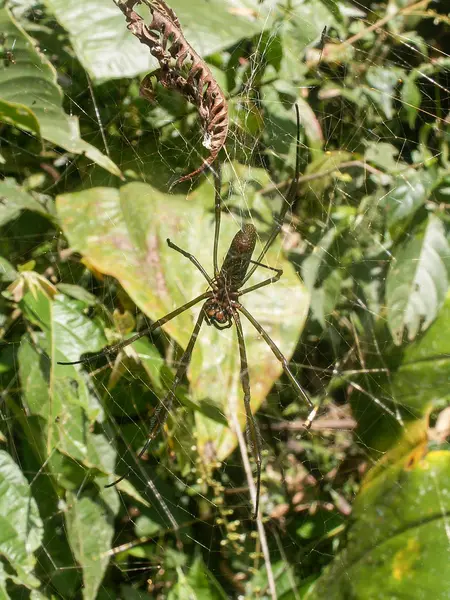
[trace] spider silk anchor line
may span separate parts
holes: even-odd
[[[144,455],[162,427],[171,411],[176,395],[176,390],[186,373],[194,347],[204,321],[220,330],[231,327],[234,323],[236,327],[240,358],[240,378],[244,396],[247,442],[256,466],[256,495],[254,517],[258,516],[261,481],[261,461],[262,439],[259,427],[251,409],[251,389],[245,340],[240,317],[240,312],[252,324],[280,362],[285,373],[299,396],[306,402],[310,411],[305,423],[305,432],[309,429],[316,415],[317,409],[290,369],[288,361],[263,327],[240,302],[242,296],[278,281],[282,275],[282,270],[265,265],[260,262],[279,233],[286,214],[296,197],[299,177],[300,119],[296,104],[297,136],[296,169],[295,175],[274,226],[256,262],[251,258],[255,248],[257,233],[253,224],[247,222],[235,235],[219,271],[218,265],[218,247],[222,207],[220,167],[214,174],[215,194],[215,227],[213,251],[214,278],[210,276],[194,255],[177,246],[167,238],[168,246],[183,255],[198,269],[208,283],[209,290],[154,322],[151,326],[123,341],[91,356],[75,361],[57,363],[63,365],[72,365],[86,363],[97,358],[114,354],[144,336],[149,334],[198,303],[204,301],[187,346],[181,357],[172,385],[163,399],[156,407],[151,419],[147,440],[138,455],[138,459]],[[274,275],[254,285],[243,287],[254,271],[259,267],[272,271]],[[131,467],[121,477],[105,487],[110,487],[116,485],[130,474]]]
[[[116,5],[121,9],[128,23],[128,29],[145,45],[150,49],[150,53],[158,60],[160,68],[146,76],[141,82],[140,93],[149,100],[154,100],[153,77],[168,89],[178,91],[189,101],[196,106],[203,125],[204,133],[203,145],[211,151],[201,166],[192,172],[177,179],[170,187],[191,179],[210,167],[217,157],[227,138],[229,122],[227,101],[208,66],[187,41],[183,35],[180,23],[173,10],[162,0],[115,0]],[[148,7],[152,16],[151,24],[146,25],[142,17],[134,11],[135,5],[143,3]]]

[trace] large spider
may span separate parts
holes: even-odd
[[[284,370],[297,392],[306,402],[311,410],[305,422],[305,430],[309,429],[317,411],[306,393],[289,368],[287,360],[272,339],[259,323],[240,302],[240,298],[250,292],[278,281],[282,274],[282,270],[269,267],[261,263],[269,248],[279,233],[286,214],[295,199],[298,187],[299,169],[299,136],[300,124],[298,108],[296,104],[297,124],[297,142],[295,175],[269,237],[256,261],[251,259],[256,243],[256,228],[251,224],[245,224],[233,239],[220,271],[218,265],[218,249],[222,204],[220,192],[220,168],[214,173],[215,193],[215,229],[213,251],[214,276],[212,279],[196,258],[167,239],[168,246],[188,258],[202,274],[208,283],[210,289],[154,322],[151,326],[137,333],[131,337],[100,352],[73,362],[61,362],[57,364],[70,365],[84,363],[116,352],[155,330],[201,301],[205,301],[197,319],[191,336],[182,356],[171,387],[164,398],[155,409],[151,421],[147,440],[138,455],[138,459],[142,457],[160,430],[172,408],[176,390],[187,370],[196,341],[204,321],[218,329],[224,329],[236,325],[241,365],[240,370],[240,377],[244,395],[247,441],[257,467],[256,486],[256,495],[254,515],[258,516],[261,475],[261,436],[259,428],[251,410],[251,395],[246,348],[239,312],[243,314],[255,328],[281,363]],[[272,277],[249,287],[243,287],[258,266],[275,272]],[[129,475],[129,471],[118,479],[105,487],[112,487]]]

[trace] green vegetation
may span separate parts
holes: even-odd
[[[450,357],[449,237],[450,175],[450,20],[444,2],[336,3],[332,0],[170,0],[191,45],[204,57],[229,101],[230,133],[222,154],[224,206],[220,258],[242,222],[252,221],[264,244],[295,168],[296,102],[301,114],[301,185],[280,237],[267,256],[267,263],[285,271],[279,282],[247,296],[243,302],[275,340],[320,412],[309,434],[301,430],[309,408],[296,394],[278,361],[253,329],[244,323],[254,410],[264,438],[261,508],[265,537],[252,519],[251,495],[230,407],[237,403],[240,422],[246,423],[239,378],[239,354],[234,331],[203,327],[188,373],[177,391],[178,402],[145,459],[135,460],[147,437],[150,416],[169,386],[198,314],[190,310],[116,355],[81,366],[57,365],[97,351],[134,333],[205,290],[205,282],[189,262],[166,246],[166,237],[195,255],[211,275],[214,226],[214,190],[209,174],[169,190],[170,182],[198,167],[207,154],[196,109],[181,96],[158,86],[153,104],[139,95],[139,81],[155,67],[148,51],[127,31],[124,17],[111,0],[14,0],[0,4],[0,333],[1,420],[0,437],[0,598],[107,600],[265,598],[284,600],[445,599],[449,591],[450,429],[448,416]],[[132,472],[116,487],[104,488],[130,467]]]

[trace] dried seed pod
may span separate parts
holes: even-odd
[[[153,89],[151,78],[155,78],[167,89],[178,91],[189,101],[196,106],[203,125],[204,133],[203,145],[211,152],[199,168],[188,174],[179,178],[173,185],[191,179],[202,172],[213,163],[226,141],[229,122],[227,102],[223,93],[206,63],[185,39],[179,21],[174,12],[163,0],[114,0],[128,21],[128,29],[144,44],[149,48],[152,55],[158,60],[160,68],[146,76],[142,81],[140,91],[143,96],[152,99]],[[145,24],[143,18],[134,11],[134,6],[141,3],[147,5],[152,15],[152,20],[149,26]]]

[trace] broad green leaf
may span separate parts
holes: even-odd
[[[358,423],[357,437],[360,442],[377,456],[391,447],[403,433],[405,425],[411,428],[411,423],[416,422],[418,428],[426,429],[427,414],[433,409],[446,406],[450,400],[450,390],[448,384],[448,375],[450,368],[450,297],[448,296],[437,318],[423,334],[403,349],[393,346],[389,342],[389,335],[386,331],[386,339],[381,338],[377,340],[377,346],[384,348],[383,354],[368,364],[369,372],[360,376],[357,381],[360,390],[356,389],[352,395],[352,411]],[[369,373],[372,367],[388,369],[388,372]]]
[[[18,466],[7,452],[0,451],[0,553],[8,562],[17,575],[16,581],[28,587],[36,587],[40,584],[33,574],[36,560],[34,554],[41,545],[43,536],[43,524],[35,501],[32,495],[32,489]]]
[[[72,247],[83,254],[98,271],[115,276],[140,309],[154,321],[205,291],[207,284],[199,272],[183,257],[166,246],[167,238],[196,256],[211,274],[213,227],[212,213],[191,199],[163,194],[147,185],[135,183],[118,189],[98,188],[57,197],[57,208],[63,229]],[[240,422],[245,422],[239,376],[239,356],[233,328],[224,331],[205,326],[199,336],[188,374],[191,384],[192,400],[201,405],[213,406],[225,415],[230,423],[230,405],[237,403]],[[262,324],[287,357],[292,354],[303,326],[308,307],[308,296],[290,264],[280,256],[280,246],[276,243],[267,258],[268,264],[282,267],[285,273],[280,281],[245,297],[245,305]],[[252,407],[255,412],[282,371],[281,365],[264,342],[243,318],[252,387]],[[227,428],[196,412],[197,446],[201,455],[214,455],[222,461],[235,448],[236,440]],[[166,324],[164,328],[183,348],[187,345],[200,305]],[[235,218],[224,215],[220,247],[220,261],[239,226]],[[266,271],[258,268],[251,283],[267,279]]]
[[[95,600],[109,562],[109,556],[104,555],[110,550],[114,533],[113,516],[104,504],[99,499],[95,500],[87,496],[80,497],[76,494],[68,493],[67,498],[67,508],[65,516],[69,543],[83,573],[83,600]]]
[[[380,203],[381,208],[385,210],[387,214],[387,222],[391,235],[394,239],[401,235],[414,216],[418,209],[428,201],[433,182],[433,176],[426,171],[409,169],[392,181],[391,186],[388,192]]]
[[[338,241],[346,227],[343,223],[341,226],[330,228],[315,247],[308,257],[302,262],[301,271],[303,280],[307,288],[311,295],[311,309],[312,315],[325,329],[327,318],[333,311],[340,297],[341,288],[343,276],[343,271],[332,257],[334,256],[333,247]]]
[[[0,120],[30,132],[41,138],[76,154],[85,154],[88,158],[115,175],[120,176],[120,170],[110,159],[93,146],[81,139],[77,118],[67,115],[63,109],[63,93],[56,80],[56,72],[51,64],[35,47],[34,41],[15,20],[6,8],[0,8],[0,30],[6,38],[6,43],[14,44],[15,63],[6,64],[0,60]]]
[[[54,206],[49,202],[45,205],[37,200],[32,194],[28,192],[18,185],[14,179],[8,178],[0,182],[0,227],[11,220],[17,218],[22,210],[30,210],[38,213],[48,218],[52,219],[54,215]]]
[[[399,167],[398,150],[393,144],[377,141],[375,142],[370,141],[366,142],[366,149],[364,155],[365,160],[376,165],[389,173],[391,172],[398,171]],[[401,162],[399,166],[402,166]]]
[[[94,294],[91,293],[82,287],[77,285],[64,283],[61,283],[56,286],[58,290],[62,293],[75,299],[81,301],[88,306],[95,306],[97,303],[97,299]]]
[[[310,600],[346,600],[350,598],[358,600],[381,597],[386,598],[446,598],[450,585],[450,572],[447,567],[447,554],[449,541],[447,515],[450,509],[450,496],[446,485],[450,475],[450,452],[447,446],[433,447],[423,438],[412,446],[408,443],[406,431],[404,441],[383,457],[380,467],[368,475],[354,503],[351,521],[348,532],[346,547],[324,572],[306,598]]]
[[[131,77],[157,67],[157,61],[151,57],[149,50],[138,41],[127,29],[126,20],[120,9],[114,6],[113,0],[81,0],[76,3],[65,0],[46,0],[46,4],[69,33],[73,45],[78,58],[92,77],[99,80],[124,77]],[[268,25],[267,18],[271,19],[271,12],[251,0],[240,0],[229,6],[220,0],[190,0],[188,4],[183,0],[172,0],[169,5],[176,13],[181,24],[185,37],[191,45],[200,55],[206,56],[228,47],[265,29]],[[149,12],[140,7],[136,10],[150,22]]]
[[[434,216],[429,216],[425,228],[409,237],[395,249],[386,282],[386,290],[387,318],[390,331],[396,344],[401,344],[406,331],[410,340],[414,339],[419,332],[425,330],[436,317],[439,309],[443,304],[448,288],[448,275],[445,261],[448,257],[449,249],[442,222]]]
[[[311,294],[319,277],[319,271],[327,261],[330,252],[330,248],[335,241],[339,234],[338,228],[332,226],[325,234],[311,253],[303,262],[301,268],[301,272],[303,280]]]
[[[35,346],[27,336],[22,339],[19,354],[19,370],[25,402],[31,414],[39,415],[44,421],[46,456],[49,457],[56,450],[90,468],[95,468],[104,473],[110,473],[113,468],[115,455],[107,461],[110,444],[99,454],[97,449],[101,438],[89,432],[89,424],[103,419],[103,411],[84,372],[72,366],[62,366],[55,364],[59,360],[68,360],[81,352],[98,350],[104,342],[103,335],[96,324],[82,315],[78,302],[59,295],[52,299],[39,289],[34,295],[30,290],[24,296],[20,303],[23,313],[31,318],[41,328],[45,335],[36,337],[39,347]],[[55,469],[60,467],[56,456]]]
[[[300,117],[301,135],[311,153],[314,158],[322,155],[322,149],[324,141],[323,134],[319,121],[307,101],[298,95],[298,87],[292,83],[281,82],[275,83],[273,88],[268,86],[264,94],[263,99],[267,107],[267,115],[264,129],[267,137],[270,152],[284,166],[295,164],[295,148],[291,141],[296,139],[297,128],[296,115],[293,104],[295,101],[299,108]],[[293,103],[283,103],[283,96],[289,97]]]

